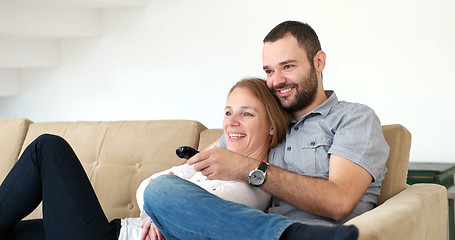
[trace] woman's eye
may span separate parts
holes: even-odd
[[[247,117],[249,117],[254,116],[252,114],[248,112],[244,112],[243,115]]]
[[[225,112],[225,116],[231,116],[231,112]]]

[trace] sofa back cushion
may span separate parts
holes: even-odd
[[[94,188],[103,209],[108,219],[131,217],[136,217],[140,214],[135,197],[137,188],[140,182],[154,173],[184,163],[175,155],[175,149],[181,145],[198,146],[200,132],[207,128],[198,122],[186,120],[156,120],[154,121],[124,121],[102,122],[45,122],[31,124],[23,146],[26,146],[41,134],[48,133],[61,136],[71,145],[82,164]],[[40,209],[27,218],[37,218],[42,217]]]
[[[387,171],[384,179],[382,183],[381,193],[378,199],[378,205],[382,204],[383,202],[405,189],[407,185],[407,176],[411,142],[411,134],[405,127],[399,124],[392,125],[386,125],[382,127],[384,136],[390,148],[389,156],[386,163]]]
[[[31,122],[30,120],[21,118],[19,119],[0,119],[0,181],[1,184],[10,170],[17,160],[22,147],[23,142],[25,138],[28,128]]]
[[[378,205],[383,203],[386,200],[403,190],[406,186],[407,173],[411,140],[411,134],[404,126],[397,124],[393,125],[385,125],[382,127],[384,136],[390,148],[390,151],[388,159],[386,163],[387,171],[384,179],[382,183],[381,193],[378,199]],[[222,129],[206,129],[200,133],[201,135],[199,150],[217,140],[223,132]]]
[[[200,150],[213,143],[220,138],[220,137],[223,133],[223,130],[221,129],[204,129],[200,134],[200,139],[198,149]]]

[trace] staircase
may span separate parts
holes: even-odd
[[[21,70],[29,68],[55,67],[59,65],[60,47],[60,40],[65,39],[90,38],[99,37],[103,34],[102,29],[102,10],[110,8],[138,8],[147,6],[147,0],[0,0],[0,96],[9,96],[21,94]]]

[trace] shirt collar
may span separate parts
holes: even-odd
[[[321,115],[324,117],[326,117],[329,113],[332,108],[333,107],[338,104],[338,99],[334,91],[330,90],[325,91],[325,93],[328,98],[327,100],[317,107],[310,112],[303,116],[300,121],[314,115]],[[296,123],[295,119],[290,122]]]
[[[317,107],[312,111],[309,113],[318,113],[322,115],[324,117],[326,117],[332,108],[333,107],[338,104],[338,100],[336,95],[334,91],[328,90],[329,91],[325,91],[325,93],[328,98],[327,100]]]

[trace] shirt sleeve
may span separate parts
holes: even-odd
[[[211,193],[223,199],[234,202],[246,205],[250,207],[258,209],[264,211],[268,208],[270,203],[271,195],[260,189],[252,186],[246,182],[238,181],[227,181],[223,184],[219,185],[216,189],[212,189]]]
[[[384,138],[380,121],[372,109],[364,105],[359,104],[355,104],[349,112],[344,116],[342,121],[339,124],[333,139],[333,143],[329,150],[329,154],[334,154],[345,158],[359,165],[369,172],[372,176],[374,181],[382,181],[386,173],[385,163],[387,159],[389,151],[389,147]]]
[[[226,135],[222,134],[219,139],[219,144],[221,149],[222,148],[227,149],[227,145],[226,141],[225,136]]]
[[[188,179],[193,176],[196,172],[194,169],[194,167],[187,164],[183,164],[181,165],[172,167],[172,168],[156,173],[141,182],[136,192],[136,198],[140,212],[140,217],[142,221],[149,218],[144,209],[144,199],[143,201],[144,193],[145,189],[149,183],[151,181],[159,176],[169,174],[171,173],[175,175],[184,179]]]
[[[151,176],[146,179],[142,181],[138,188],[136,192],[136,199],[140,210],[140,214],[141,222],[149,218],[144,209],[144,202],[143,198],[145,189],[150,181],[152,180],[152,176]]]

